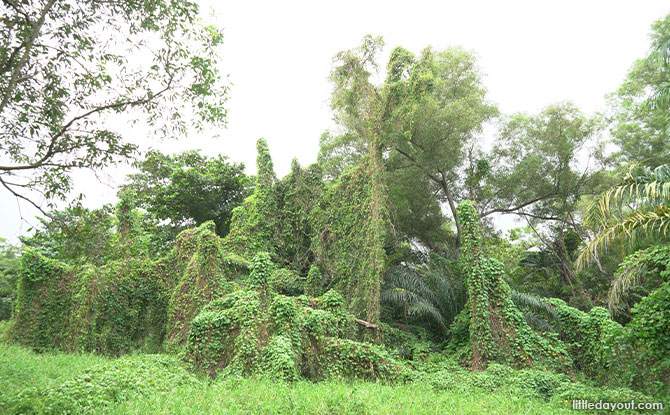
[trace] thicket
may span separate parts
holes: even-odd
[[[214,413],[228,412],[328,414],[415,414],[418,410],[438,413],[447,408],[454,412],[503,414],[518,413],[548,414],[571,413],[571,399],[605,400],[618,402],[631,400],[646,401],[650,398],[626,389],[603,390],[584,383],[575,382],[567,376],[539,370],[516,370],[495,364],[481,372],[470,372],[442,356],[427,363],[422,375],[410,384],[389,385],[382,382],[301,381],[289,383],[260,378],[221,377],[214,381],[190,373],[179,360],[172,356],[134,355],[113,359],[92,355],[36,354],[20,347],[3,344],[0,350],[0,411],[4,414],[104,413],[134,414],[159,413]]]
[[[511,388],[524,388],[547,399],[572,396],[570,381],[585,376],[598,384],[634,389],[658,396],[668,396],[668,286],[667,282],[634,307],[631,323],[624,327],[612,320],[606,309],[597,307],[585,313],[558,299],[542,299],[514,291],[508,283],[507,267],[490,256],[475,203],[465,200],[458,207],[463,246],[451,260],[434,253],[421,265],[408,266],[409,251],[393,241],[391,217],[386,211],[384,195],[375,191],[374,168],[366,156],[332,182],[325,181],[318,166],[303,168],[294,161],[290,175],[277,180],[265,140],[258,140],[258,174],[254,191],[233,213],[229,233],[222,238],[211,220],[179,234],[169,254],[156,258],[148,247],[140,222],[142,217],[125,198],[116,209],[117,236],[111,259],[98,266],[84,261],[63,262],[30,249],[23,254],[18,271],[18,294],[9,337],[40,352],[53,349],[120,355],[135,351],[176,353],[193,370],[211,377],[260,376],[286,381],[350,378],[392,381],[427,380],[441,388],[463,375],[461,368],[439,369],[441,361],[455,360],[474,371],[505,372],[506,365],[523,370],[527,380],[510,375]],[[407,317],[432,316],[431,324],[408,323]],[[496,381],[474,375],[466,378],[474,385]],[[563,374],[543,378],[541,368]],[[540,325],[530,310],[546,314]],[[654,259],[665,251],[654,250]],[[649,371],[640,377],[640,366]]]
[[[213,221],[180,233],[170,254],[156,260],[134,246],[133,232],[137,231],[136,217],[125,199],[118,208],[120,241],[119,258],[99,266],[85,263],[70,265],[29,250],[23,255],[20,270],[17,306],[11,336],[21,343],[38,350],[90,351],[118,355],[135,350],[184,352],[185,358],[198,370],[214,376],[224,368],[231,373],[271,373],[282,379],[327,379],[342,375],[369,378],[397,378],[400,367],[388,351],[378,346],[357,341],[366,332],[376,339],[381,330],[377,324],[357,319],[369,316],[368,301],[375,301],[371,286],[379,285],[384,263],[376,265],[365,254],[384,256],[383,246],[374,247],[375,240],[370,240],[369,211],[373,202],[365,163],[326,189],[318,168],[303,169],[295,162],[291,174],[281,181],[276,179],[266,142],[258,140],[258,174],[254,193],[233,211],[230,233],[224,238],[218,237]]]

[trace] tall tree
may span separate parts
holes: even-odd
[[[586,117],[573,104],[565,103],[549,106],[536,115],[517,114],[510,117],[501,129],[500,134],[488,158],[496,161],[490,163],[490,174],[482,175],[483,179],[470,181],[468,193],[479,201],[482,217],[495,213],[507,213],[545,220],[568,220],[566,215],[574,210],[574,205],[590,180],[592,172],[590,166],[578,159],[580,154],[586,155],[587,145],[591,143],[599,130],[599,119]]]
[[[199,27],[197,3],[188,0],[158,1],[130,0],[47,0],[27,1],[5,0],[0,3],[0,122],[0,185],[17,198],[29,202],[42,211],[33,192],[41,193],[47,200],[64,199],[72,186],[71,169],[87,168],[96,169],[132,155],[136,146],[124,140],[119,130],[106,121],[106,116],[133,110],[133,114],[145,114],[147,122],[165,134],[184,133],[191,122],[197,129],[211,123],[221,125],[225,122],[226,111],[223,106],[227,91],[215,66],[223,34],[213,26]]]
[[[623,83],[610,98],[610,104],[613,110],[611,132],[613,141],[618,147],[612,158],[612,162],[643,163],[652,168],[666,163],[670,157],[670,15],[652,24],[651,49],[647,56],[634,62]]]
[[[437,53],[427,47],[419,57],[400,47],[392,51],[387,67],[387,75],[384,89],[389,105],[389,116],[386,124],[387,144],[440,188],[440,198],[446,201],[457,229],[457,240],[460,245],[460,222],[455,210],[462,187],[462,169],[468,152],[475,144],[484,123],[498,113],[496,107],[487,101],[486,94],[474,55],[462,49],[454,47]]]
[[[381,89],[373,83],[372,76],[376,68],[376,56],[383,46],[383,39],[366,36],[359,47],[338,53],[334,60],[335,66],[329,77],[333,85],[331,104],[337,122],[346,129],[354,132],[364,143],[366,150],[366,158],[365,163],[371,186],[367,207],[369,218],[369,225],[367,245],[371,251],[368,257],[370,274],[366,279],[364,290],[367,304],[366,319],[373,324],[379,321],[381,282],[385,268],[385,253],[383,247],[386,234],[386,222],[388,218],[387,203],[387,191],[383,178],[384,171],[383,158],[383,150],[384,123],[387,113],[387,101]]]
[[[385,163],[391,178],[397,177],[396,183],[403,183],[402,176],[413,175],[417,187],[424,187],[434,194],[433,199],[446,206],[456,226],[456,243],[460,245],[460,223],[455,211],[458,201],[470,198],[476,201],[484,218],[493,214],[513,214],[530,218],[564,220],[567,205],[575,201],[580,189],[591,175],[579,170],[578,155],[599,131],[598,119],[585,116],[571,104],[561,104],[548,107],[538,115],[515,115],[504,123],[495,146],[491,152],[482,151],[482,126],[498,114],[496,107],[488,101],[480,73],[473,55],[458,47],[436,52],[427,47],[419,57],[402,48],[396,48],[391,53],[383,86],[376,86],[376,97],[381,114],[381,142],[385,151]],[[322,136],[320,158],[327,174],[336,175],[348,163],[354,162],[367,150],[360,131],[358,114],[351,113],[343,135],[326,134]],[[426,192],[411,192],[417,197],[424,197]],[[433,209],[426,209],[421,214],[431,216]]]

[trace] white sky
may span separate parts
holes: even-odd
[[[670,12],[668,1],[468,1],[340,1],[323,2],[229,1],[201,0],[203,12],[213,11],[216,24],[225,28],[221,70],[230,76],[229,124],[227,130],[211,132],[220,134],[219,139],[193,135],[178,141],[158,141],[148,138],[142,128],[127,128],[128,138],[141,143],[144,148],[153,147],[167,153],[199,148],[206,154],[226,154],[234,161],[245,162],[249,173],[255,173],[255,140],[261,136],[267,139],[279,177],[289,172],[291,159],[296,156],[303,166],[316,160],[319,135],[332,124],[328,102],[330,86],[327,80],[333,56],[339,51],[356,46],[365,34],[382,35],[386,42],[382,65],[393,47],[402,46],[417,53],[429,44],[437,49],[459,45],[477,54],[492,101],[498,104],[503,113],[535,112],[554,102],[570,100],[588,113],[604,109],[604,96],[618,87],[634,60],[643,56],[649,47],[650,25]],[[85,192],[87,206],[95,207],[114,200],[115,186],[123,182],[128,167],[108,169],[106,184],[100,184],[89,174],[78,175],[76,193]],[[22,222],[15,200],[0,189],[0,236],[14,240],[36,221]],[[23,218],[30,218],[35,211],[23,206]]]

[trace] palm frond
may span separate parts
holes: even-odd
[[[524,313],[524,317],[529,326],[536,330],[548,332],[554,332],[555,330],[547,320],[539,315],[531,312]]]
[[[624,209],[639,205],[651,205],[667,203],[670,199],[670,165],[662,165],[652,170],[646,167],[641,171],[635,171],[640,167],[636,165],[630,167],[621,184],[605,192],[589,206],[584,222],[588,225],[597,225],[602,218],[606,218]]]
[[[443,329],[447,330],[447,324],[444,318],[440,312],[436,307],[429,303],[425,301],[421,301],[413,304],[409,307],[407,311],[410,316],[416,317],[421,316],[430,318],[437,322]]]
[[[456,291],[448,274],[445,270],[437,267],[433,267],[429,264],[425,264],[416,268],[425,281],[435,298],[433,304],[436,304],[444,314],[452,315],[456,315],[457,302]]]
[[[424,264],[406,264],[390,267],[386,275],[386,286],[381,293],[381,300],[388,304],[405,307],[405,313],[414,318],[427,318],[437,323],[442,329],[446,329],[449,323],[459,311],[456,296],[456,292],[448,271],[441,266],[430,263]]]
[[[517,290],[512,290],[511,297],[512,300],[518,308],[522,308],[544,314],[552,319],[557,319],[558,317],[554,308],[550,306],[539,297],[535,295],[516,291]]]
[[[433,302],[437,302],[437,298],[430,288],[426,284],[414,267],[400,265],[398,266],[391,267],[387,273],[387,281],[391,286],[404,289],[414,293],[420,297],[428,298]]]
[[[422,300],[419,296],[412,292],[402,288],[394,287],[388,289],[382,290],[380,294],[381,301],[387,302],[396,305],[409,304]]]
[[[609,244],[614,240],[622,237],[632,242],[641,234],[649,234],[653,232],[657,232],[666,237],[670,223],[670,165],[666,164],[652,169],[632,165],[621,184],[605,192],[588,207],[584,220],[584,224],[598,231],[593,239],[584,247],[576,261],[577,268],[581,269],[588,263],[602,250],[606,250]]]
[[[634,243],[641,236],[656,233],[667,239],[670,228],[670,205],[664,205],[650,211],[642,211],[636,210],[624,217],[618,220],[612,220],[600,230],[581,252],[576,261],[576,265],[578,269],[582,269],[588,263],[600,252],[607,249],[610,243],[618,238],[623,237]]]

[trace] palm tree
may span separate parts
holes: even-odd
[[[455,273],[439,261],[431,261],[426,264],[402,264],[390,267],[386,276],[387,287],[381,293],[381,301],[393,305],[402,307],[404,315],[417,319],[425,318],[437,324],[444,334],[453,320],[463,307],[465,302],[465,292],[462,282]],[[557,318],[556,312],[538,296],[512,290],[511,299],[522,312],[529,325],[537,330],[548,331],[554,331],[549,323]]]
[[[587,264],[593,260],[613,242],[618,240],[632,244],[642,236],[652,236],[667,239],[670,228],[670,165],[665,164],[652,169],[635,166],[631,167],[621,184],[605,192],[588,207],[583,223],[596,231],[594,237],[582,250],[576,261],[578,269],[582,269]]]
[[[434,321],[444,332],[460,309],[458,297],[462,289],[461,284],[453,284],[448,271],[444,267],[431,263],[425,264],[402,264],[390,267],[386,276],[387,287],[381,293],[381,301],[397,306],[402,307],[403,314],[415,318],[425,318]]]

